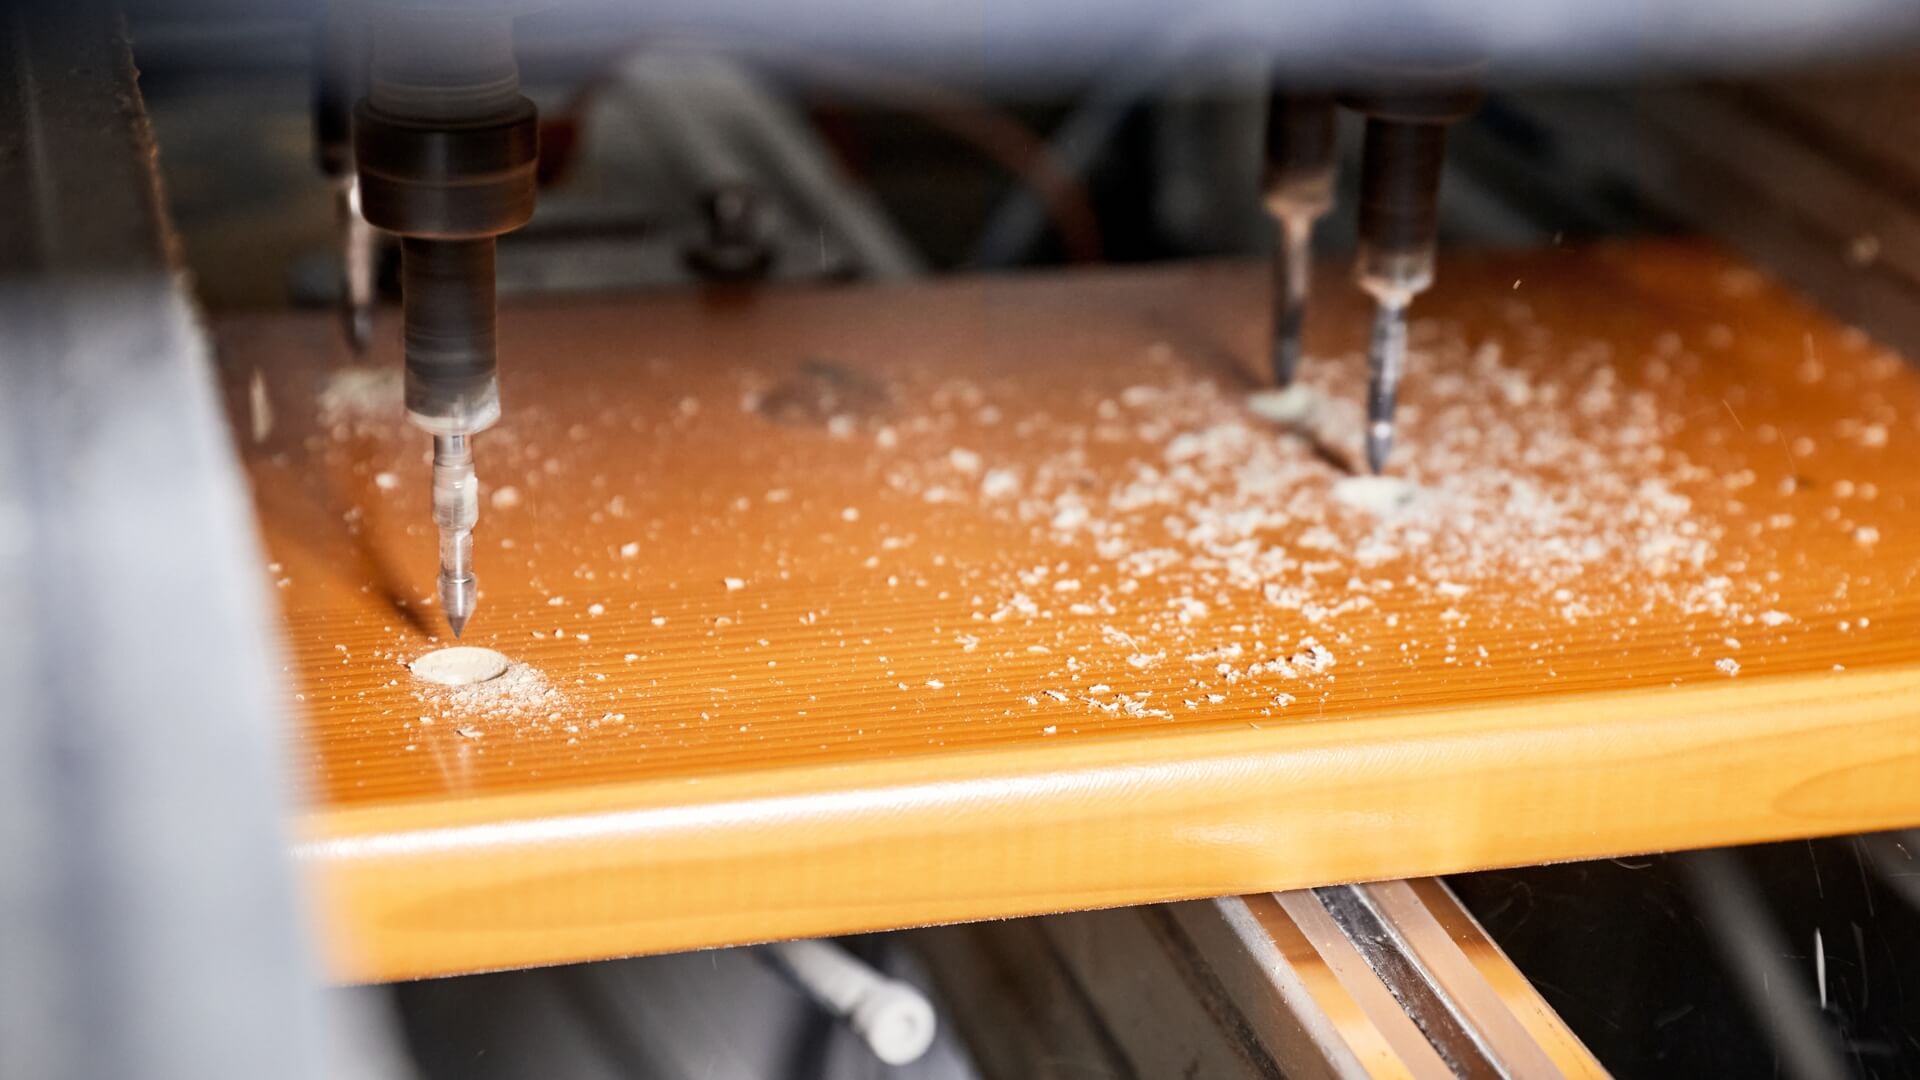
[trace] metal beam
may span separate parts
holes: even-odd
[[[328,1076],[323,1000],[303,936],[284,830],[288,797],[274,635],[244,486],[215,397],[206,340],[182,285],[155,169],[156,154],[123,27],[103,4],[17,5],[0,18],[0,322],[0,1075],[58,1080],[135,1076],[165,1080]]]

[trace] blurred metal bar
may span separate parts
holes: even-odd
[[[796,52],[831,53],[853,60],[876,58],[945,81],[1058,87],[1122,62],[1143,60],[1172,35],[1192,33],[1226,53],[1261,52],[1301,76],[1333,77],[1341,57],[1357,54],[1406,60],[1445,59],[1466,51],[1486,56],[1505,72],[1562,79],[1626,70],[1731,70],[1760,63],[1889,48],[1920,33],[1920,7],[1906,0],[1670,0],[1657,4],[1619,4],[1582,0],[1538,0],[1519,6],[1505,0],[1320,0],[1302,3],[1252,4],[1231,0],[984,0],[962,5],[915,3],[876,10],[870,0],[814,0],[802,5],[743,0],[568,0],[558,16],[607,34],[729,36]]]
[[[283,825],[287,794],[272,630],[245,492],[214,391],[205,338],[186,297],[154,170],[156,154],[122,25],[104,3],[12,6],[0,19],[0,310],[0,966],[0,1075],[45,1080],[213,1080],[331,1076],[324,1002],[303,940]]]
[[[1833,1080],[1854,1075],[1831,1028],[1825,1022],[1811,988],[1814,963],[1788,960],[1793,951],[1768,911],[1759,887],[1736,853],[1723,849],[1702,851],[1678,857],[1680,869],[1703,926],[1760,1029],[1765,1032],[1775,1047],[1780,1074],[1804,1080]]]
[[[1226,1078],[1403,1076],[1604,1077],[1600,1065],[1438,879],[1424,879],[1264,894],[902,934],[926,956],[954,1024],[970,1034],[984,1077],[999,1078],[1097,1075],[1123,1077],[1198,1075]]]

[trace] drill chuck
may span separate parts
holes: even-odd
[[[1438,225],[1438,199],[1449,125],[1471,113],[1481,99],[1477,89],[1426,85],[1348,97],[1348,103],[1366,115],[1359,197],[1359,256],[1356,275],[1363,288],[1383,302],[1402,305],[1432,284]]]
[[[1300,216],[1316,219],[1332,208],[1336,153],[1337,115],[1332,97],[1325,95],[1307,95],[1283,92],[1272,95],[1269,104],[1263,186],[1270,211],[1280,218]]]
[[[354,134],[363,212],[370,224],[402,236],[402,286],[404,302],[407,410],[415,424],[434,434],[472,434],[492,424],[499,416],[495,347],[495,237],[521,226],[530,218],[536,196],[537,122],[533,104],[515,94],[490,116],[455,120],[402,117],[363,100],[356,112]]]
[[[1440,124],[1374,118],[1366,126],[1362,161],[1386,167],[1362,168],[1358,225],[1362,241],[1383,254],[1431,249],[1437,236],[1438,196],[1447,130]]]
[[[458,240],[494,236],[519,228],[531,218],[535,202],[538,132],[536,107],[524,97],[515,96],[499,111],[484,117],[447,120],[399,115],[379,107],[370,98],[357,105],[354,121],[354,152],[363,187],[363,212],[374,226],[406,236]]]

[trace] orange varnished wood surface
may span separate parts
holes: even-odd
[[[1912,824],[1920,817],[1920,378],[1893,357],[1707,248],[1658,244],[1454,259],[1419,308],[1398,470],[1420,483],[1414,506],[1384,518],[1329,495],[1357,448],[1362,308],[1331,274],[1312,313],[1309,379],[1335,399],[1304,435],[1247,410],[1265,346],[1260,268],[1215,266],[730,297],[610,296],[506,302],[499,322],[507,419],[479,439],[481,607],[466,637],[525,664],[505,686],[459,696],[415,683],[404,663],[438,644],[424,442],[397,411],[395,324],[357,372],[329,317],[233,317],[216,326],[222,369],[285,616],[295,753],[312,786],[298,851],[314,878],[341,979],[404,977],[926,923]]]

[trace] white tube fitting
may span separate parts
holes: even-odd
[[[764,952],[822,1007],[848,1024],[882,1062],[894,1066],[909,1064],[924,1055],[933,1043],[937,1028],[934,1006],[914,986],[882,975],[833,941],[803,940],[764,945]]]

